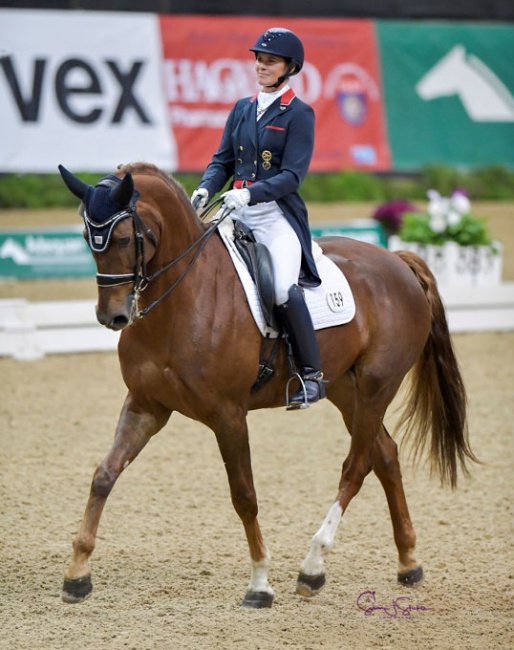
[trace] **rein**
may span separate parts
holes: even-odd
[[[151,275],[143,278],[140,286],[135,286],[136,317],[141,318],[147,314],[166,299],[185,278],[219,225],[233,210],[225,210],[219,219],[206,229],[199,239],[194,242],[184,251],[179,256]],[[145,290],[149,283],[181,261],[197,246],[199,247],[180,276],[159,298],[155,300],[142,310],[137,311],[137,303],[140,293]],[[200,220],[204,220],[209,213],[223,200],[219,199],[207,206],[200,216]],[[146,283],[141,287],[143,281]]]
[[[147,235],[157,248],[157,239],[151,230],[145,226],[134,205],[121,214],[119,218],[132,217],[135,236],[136,260],[134,272],[126,274],[97,274],[97,286],[105,288],[134,282],[134,317],[141,318],[146,315],[162,302],[171,294],[187,275],[221,222],[233,211],[225,210],[219,219],[206,229],[202,235],[177,257],[150,275],[147,274],[145,256],[145,235]],[[142,310],[138,310],[139,297],[151,282],[176,265],[196,248],[198,248],[184,270],[171,286],[159,297]],[[218,199],[206,207],[199,217],[203,221],[223,199]],[[143,226],[146,230],[143,233]]]

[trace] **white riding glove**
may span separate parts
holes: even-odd
[[[209,193],[207,189],[203,188],[197,188],[193,193],[190,200],[194,208],[197,210],[201,209],[207,205],[209,198]]]
[[[224,193],[221,198],[224,198],[224,206],[229,209],[237,211],[249,204],[251,198],[250,191],[246,188],[241,189],[233,189]]]

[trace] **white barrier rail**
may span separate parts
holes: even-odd
[[[106,329],[97,322],[94,301],[86,300],[78,301],[30,302],[22,299],[0,300],[0,356],[9,356],[21,360],[34,360],[49,354],[112,351],[117,347],[119,334]],[[442,287],[441,291],[447,311],[450,331],[454,333],[489,331],[514,331],[514,281],[491,287],[464,288]]]
[[[476,287],[472,288],[445,286],[440,289],[447,312],[450,331],[454,333],[497,331],[514,331],[514,281],[488,287]]]
[[[99,324],[96,318],[94,301],[87,300],[75,301],[31,302],[21,299],[0,300],[0,356],[10,356],[22,360],[35,360],[47,354],[90,352],[97,351],[111,351],[116,349],[119,333],[112,332]]]

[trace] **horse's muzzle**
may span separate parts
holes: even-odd
[[[97,319],[100,324],[114,331],[120,331],[132,323],[135,303],[134,302],[134,294],[129,294],[123,303],[114,307],[108,304],[104,308],[99,300],[96,310]]]

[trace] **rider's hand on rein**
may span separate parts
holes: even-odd
[[[237,211],[249,204],[251,196],[250,191],[246,188],[241,189],[233,189],[224,193],[222,197],[224,200],[224,206],[228,209]]]
[[[207,189],[203,188],[197,188],[193,193],[191,197],[191,202],[195,210],[199,210],[203,208],[207,205],[209,198],[209,193]]]

